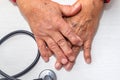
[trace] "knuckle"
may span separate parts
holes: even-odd
[[[39,49],[44,50],[46,47],[44,43],[45,42],[42,42],[38,40],[37,43]]]
[[[56,54],[57,58],[60,60],[65,57],[63,54],[64,53],[59,52],[57,53]]]
[[[62,26],[61,21],[59,17],[55,17],[53,22],[54,22],[56,27],[59,28],[63,27],[61,26],[61,24]]]
[[[76,38],[73,36],[72,35],[71,40],[73,44],[77,44],[81,41],[80,40]]]
[[[85,58],[87,59],[90,58],[90,54],[85,54]]]
[[[42,43],[37,45],[39,46],[38,47],[42,49],[46,48],[44,47],[46,46]]]
[[[54,30],[54,28],[51,24],[47,24],[50,25],[44,28],[49,32],[49,31]]]
[[[44,52],[40,54],[42,55],[40,56],[44,57],[48,57],[46,53]]]
[[[75,44],[76,44],[80,41],[74,37],[72,39],[72,43]]]
[[[52,50],[56,48],[57,46],[55,42],[51,42],[50,41],[49,46]]]
[[[84,46],[84,50],[90,50],[92,48],[89,46]]]
[[[80,41],[77,37],[76,33],[75,35],[74,32],[70,29],[66,31],[65,34],[70,40],[72,43],[73,44],[78,44]]]
[[[60,26],[61,25],[61,21],[57,19],[56,20],[56,26]]]
[[[40,52],[41,56],[44,57],[48,57],[48,55],[45,50],[42,49]]]
[[[33,23],[35,24],[33,26],[37,27],[41,27],[41,23],[39,22],[34,22],[36,21],[32,22]],[[35,30],[37,30],[36,28]]]
[[[86,59],[90,57],[91,56],[90,53],[91,47],[87,46],[84,46],[84,54]]]
[[[73,51],[72,50],[68,50],[66,53],[67,56],[69,57],[70,56],[74,56],[72,55]]]
[[[72,48],[74,49],[73,50],[74,52],[76,57],[79,53],[81,49],[82,51],[82,48],[77,46],[76,46]]]
[[[57,43],[58,45],[63,46],[64,46],[66,42],[64,38],[62,38],[58,40]]]
[[[72,30],[73,29],[69,28],[68,29],[67,28],[65,32],[64,32],[66,36],[71,36],[72,32]]]

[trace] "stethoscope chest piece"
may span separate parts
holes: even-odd
[[[40,73],[39,78],[43,80],[57,80],[57,78],[55,72],[49,69],[45,69],[47,70],[44,70]]]

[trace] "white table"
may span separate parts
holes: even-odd
[[[23,80],[30,80],[38,77],[39,74],[42,70],[47,69],[51,69],[56,72],[58,79],[59,80],[120,80],[120,25],[120,0],[112,0],[110,4],[107,4],[102,15],[98,31],[94,39],[92,49],[92,60],[93,60],[92,64],[89,65],[84,62],[83,56],[82,52],[81,52],[73,69],[71,70],[73,71],[68,72],[63,69],[59,71],[55,70],[54,65],[55,59],[56,58],[52,57],[49,63],[45,63],[41,58],[39,62],[28,74],[27,74],[20,78]],[[20,35],[10,39],[2,45],[0,47],[0,69],[1,69],[11,75],[16,73],[22,70],[26,67],[32,62],[36,55],[37,51],[37,47],[34,41],[29,37],[21,35]],[[18,9],[18,8],[13,5],[7,0],[0,0],[0,38],[1,38],[6,34],[12,31],[22,29],[30,31],[29,27],[27,23],[21,15]],[[71,4],[76,1],[72,0],[56,0],[60,2],[60,3]]]

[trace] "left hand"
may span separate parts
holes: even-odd
[[[79,36],[75,34],[75,33],[70,25],[64,21],[63,16],[69,16],[77,14],[80,10],[81,9],[81,5],[77,2],[73,5],[61,5],[57,3],[50,0],[17,0],[17,4],[21,12],[24,16],[28,22],[32,31],[34,35],[39,49],[41,53],[42,58],[47,62],[49,61],[50,54],[53,52],[57,59],[58,60],[64,64],[65,64],[69,61],[67,60],[74,61],[75,59],[75,57],[71,54],[73,53],[72,49],[68,46],[67,41],[64,39],[68,39],[73,45],[76,45],[81,46],[81,40]]]
[[[82,9],[80,13],[79,12],[76,16],[68,17],[70,18],[65,18],[68,23],[74,28],[74,30],[78,36],[79,35],[82,38],[83,42],[83,46],[80,47],[76,46],[71,46],[74,52],[74,56],[75,54],[76,58],[79,53],[80,49],[83,49],[84,53],[84,58],[87,64],[88,62],[88,64],[91,63],[91,47],[92,41],[94,37],[96,30],[97,30],[100,17],[101,11],[102,13],[103,5],[103,0],[79,0],[82,5]],[[70,61],[65,65],[62,65],[62,64],[57,61],[55,65],[56,69],[58,69],[58,70],[62,68],[62,66],[65,66],[63,67],[67,70],[71,70],[75,62],[70,62]]]

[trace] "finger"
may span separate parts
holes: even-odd
[[[91,40],[89,40],[85,42],[83,47],[84,53],[84,58],[86,62],[86,63],[90,64],[91,62]]]
[[[68,46],[71,48],[72,48],[72,44],[68,41],[67,42]]]
[[[56,61],[55,66],[56,69],[59,70],[62,68],[62,64],[58,61]]]
[[[80,13],[81,7],[81,5],[79,1],[76,2],[76,3],[70,6],[71,5],[60,5],[60,8],[63,14],[63,16],[73,16],[77,14],[79,11]]]
[[[56,32],[51,34],[52,37],[62,50],[66,56],[70,61],[74,61],[75,59],[75,57],[72,49],[64,38],[59,32]]]
[[[44,41],[42,40],[37,37],[36,36],[36,41],[40,52],[42,57],[46,63],[47,62],[49,61],[50,54],[52,54],[52,53],[49,49],[49,47],[48,49]]]
[[[64,66],[65,70],[70,71],[73,67],[75,63],[76,62],[69,62],[65,65]]]
[[[64,54],[64,53],[56,43],[55,41],[48,37],[45,37],[44,39],[46,42],[48,46],[55,55],[57,57],[58,61],[62,63],[62,64],[66,64],[68,61],[65,55]]]
[[[73,28],[69,25],[61,18],[60,21],[62,24],[58,25],[59,27],[60,32],[73,44],[71,45],[76,45],[81,46],[82,45],[82,41],[80,37],[76,34],[75,33],[73,30]]]
[[[68,71],[70,71],[73,67],[75,63],[75,62],[76,61],[72,62],[69,61],[65,66],[64,64],[64,68]],[[76,59],[78,55],[81,48],[81,47],[72,46],[74,47],[72,48],[74,52],[75,56],[75,60]]]

